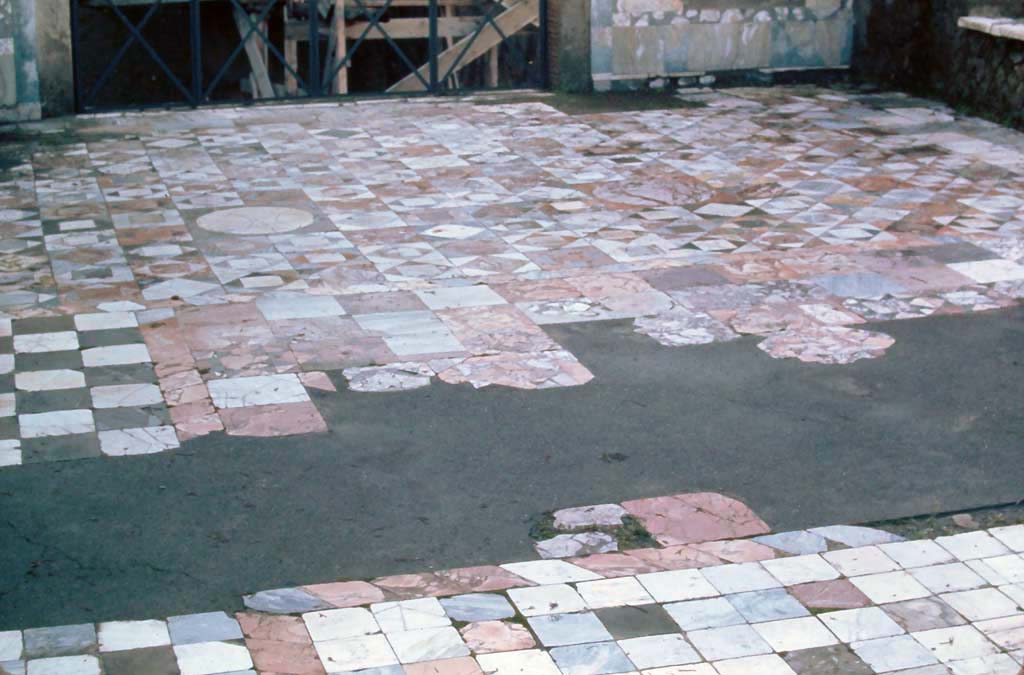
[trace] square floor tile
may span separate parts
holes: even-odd
[[[236,619],[223,612],[210,612],[197,614],[173,616],[168,618],[168,627],[172,642],[174,645],[219,641],[236,640],[244,638],[241,629]]]
[[[962,563],[950,563],[942,565],[920,568],[910,570],[910,574],[924,586],[934,593],[941,593],[972,589],[987,585],[985,580]]]
[[[702,659],[682,635],[676,634],[661,635],[622,640],[619,644],[637,668],[644,669],[658,668],[697,663]]]
[[[982,284],[1004,281],[1010,281],[1024,279],[1024,267],[1008,260],[1000,259],[954,263],[947,265],[950,269],[975,281]]]
[[[315,642],[314,645],[322,663],[329,673],[356,671],[393,665],[397,665],[398,661],[386,637],[380,634],[353,638]]]
[[[939,597],[970,621],[978,621],[1009,616],[1022,612],[1018,603],[996,589],[992,588],[978,589],[945,594]]]
[[[603,642],[611,640],[612,636],[596,615],[589,613],[574,613],[532,617],[528,619],[529,625],[544,647],[562,646],[588,642]]]
[[[41,413],[18,415],[21,437],[26,438],[32,438],[87,433],[95,431],[95,426],[92,411],[84,409],[76,410],[63,410]]]
[[[825,553],[821,556],[843,575],[849,577],[895,571],[900,568],[898,564],[886,555],[878,548],[874,546],[855,548],[840,550]]]
[[[855,653],[878,673],[902,670],[934,664],[938,662],[929,650],[909,635],[904,635],[855,643],[851,645]]]
[[[451,622],[438,599],[434,598],[422,598],[411,600],[371,604],[370,609],[380,629],[387,633],[450,626]]]
[[[813,554],[762,561],[761,565],[785,586],[790,586],[803,583],[830,580],[839,578],[840,574],[824,559],[820,555]]]
[[[0,631],[0,661],[12,661],[20,659],[23,653],[24,645],[23,635],[21,631],[12,630],[10,631]]]
[[[935,543],[939,545],[961,561],[1005,555],[1011,552],[997,539],[983,531],[974,531],[955,535],[935,538]]]
[[[874,675],[874,671],[858,657],[845,644],[811,649],[784,654],[783,658],[792,669],[799,675]]]
[[[77,314],[73,317],[76,329],[81,332],[138,327],[138,322],[133,312],[102,312],[96,313]]]
[[[990,578],[989,582],[999,585],[1010,583],[1024,583],[1024,555],[1012,554],[970,561],[966,564],[983,576],[982,571],[984,569]]]
[[[17,391],[16,396],[16,407],[19,415],[38,414],[70,410],[86,410],[92,407],[92,401],[87,389],[83,388],[31,391]]]
[[[583,568],[561,560],[542,560],[502,565],[503,569],[539,585],[561,584],[597,580],[602,578],[600,576]]]
[[[344,608],[346,609],[327,610],[304,613],[302,617],[311,638],[316,642],[365,636],[381,632],[377,621],[369,610],[361,608]]]
[[[789,587],[788,592],[795,597],[807,608],[813,610],[829,610],[850,609],[871,606],[871,602],[862,592],[846,579],[838,579],[829,581],[815,582]]]
[[[849,643],[858,642],[899,635],[905,632],[903,628],[894,621],[881,609],[877,607],[862,608],[823,613],[817,616],[842,642]]]
[[[1020,553],[1024,553],[1024,525],[1015,525],[1011,526],[999,527],[990,529],[989,533],[1001,542],[1005,546],[1014,551]]]
[[[978,630],[972,626],[965,625],[955,627],[935,629],[911,634],[918,642],[928,648],[939,661],[947,662],[983,656],[998,653],[997,647],[991,642]]]
[[[689,632],[685,635],[706,660],[713,661],[763,654],[772,653],[772,649],[756,631],[748,625],[738,625],[726,627],[714,628]]]
[[[763,568],[759,563],[739,563],[701,569],[701,573],[721,594],[727,594],[776,588],[783,585]]]
[[[674,602],[715,596],[719,594],[718,590],[696,569],[652,573],[639,575],[637,579],[657,602],[661,603]]]
[[[995,654],[953,662],[948,665],[954,675],[1020,675],[1020,664],[1007,654]]]
[[[481,667],[487,675],[563,675],[547,653],[539,650],[526,650],[522,651],[480,655],[476,658]]]
[[[149,383],[111,385],[94,387],[90,390],[93,407],[99,409],[126,407],[144,406],[163,403],[164,399],[160,389],[157,385]]]
[[[248,670],[254,666],[249,653],[244,645],[225,642],[214,641],[209,642],[175,645],[174,649],[181,675],[214,675]]]
[[[88,655],[75,655],[37,659],[28,662],[26,671],[27,675],[100,675],[101,669],[99,660],[96,656]]]
[[[165,622],[156,620],[144,620],[140,621],[122,621],[101,623],[98,630],[99,648],[101,652],[117,651],[150,647],[171,645],[171,641]]]
[[[296,375],[292,374],[227,378],[207,382],[207,387],[214,405],[219,409],[278,404],[305,402],[310,400],[306,390]]]
[[[961,615],[941,599],[933,597],[928,597],[901,602],[886,604],[882,608],[893,620],[907,631],[912,632],[961,625],[967,622]]]
[[[465,656],[469,655],[469,650],[456,629],[450,626],[446,626],[387,633],[387,638],[400,662],[404,664]]]
[[[180,447],[174,427],[170,426],[153,427],[103,431],[97,432],[101,451],[106,456],[124,456],[156,453]]]
[[[78,624],[72,625],[24,630],[25,657],[30,659],[48,657],[82,654],[95,651],[97,646],[97,636],[95,626],[91,624]],[[0,656],[0,661],[8,660]]]
[[[14,352],[19,353],[40,353],[75,350],[80,347],[76,331],[60,331],[56,332],[15,335],[13,339]]]
[[[717,662],[713,665],[720,675],[794,675],[794,671],[790,667],[783,659],[776,655],[766,655],[762,656],[754,656]]]
[[[639,606],[628,606],[599,609],[595,613],[598,618],[615,640],[620,640],[679,632],[679,627],[662,606],[654,604]]]
[[[22,461],[26,464],[41,462],[62,461],[102,456],[97,435],[92,433],[61,436],[51,436],[25,439],[21,444]]]
[[[124,345],[95,347],[83,350],[81,354],[82,364],[88,368],[145,363],[150,363],[152,360],[145,344],[128,344]]]
[[[876,604],[881,604],[917,598],[927,597],[931,593],[907,572],[890,572],[853,578],[851,582],[856,586]]]
[[[427,307],[434,310],[467,307],[507,304],[506,300],[487,286],[480,285],[472,286],[444,287],[416,291],[417,295]]]
[[[404,672],[400,669],[394,675],[484,675],[476,661],[470,657],[460,657],[456,658],[408,664],[404,668]]]
[[[784,589],[771,589],[763,591],[756,591],[725,596],[732,606],[750,623],[781,620],[808,616],[810,612],[797,600]]]
[[[745,623],[745,619],[727,599],[721,597],[690,601],[665,605],[664,609],[681,629],[688,632],[708,628],[714,628],[741,624]]]
[[[633,670],[633,665],[619,646],[614,642],[606,642],[575,645],[555,648],[550,651],[550,655],[564,675],[612,675]]]
[[[17,389],[25,391],[41,391],[83,388],[86,384],[85,375],[80,371],[69,369],[20,372],[15,374],[15,385]]]
[[[752,626],[765,641],[777,652],[786,652],[834,645],[839,642],[834,635],[815,617],[804,617],[756,624]]]
[[[582,598],[570,586],[563,584],[550,585],[526,588],[510,589],[508,595],[522,614],[527,617],[563,613],[580,612],[585,610],[586,606]]]
[[[515,614],[515,610],[505,597],[497,594],[483,593],[475,593],[439,599],[449,618],[456,621],[467,622],[493,621],[513,617]]]
[[[931,540],[914,540],[916,541],[898,542],[879,545],[879,549],[903,568],[912,568],[940,564],[953,561],[953,556],[943,548]]]
[[[147,675],[181,675],[173,649],[169,646],[162,646],[105,653],[101,657],[104,675],[139,675],[143,673]]]
[[[577,584],[577,590],[589,607],[594,609],[632,605],[641,605],[650,604],[655,601],[647,592],[637,579],[633,577],[623,577],[615,579],[607,579]]]

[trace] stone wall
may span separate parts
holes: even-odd
[[[960,17],[970,15],[1024,17],[1024,0],[857,0],[858,42],[854,59],[855,72],[861,78],[915,93],[941,97],[951,103],[994,118],[1021,126],[1024,107],[1024,42],[995,37],[959,28],[956,23]]]
[[[832,68],[849,66],[851,56],[854,18],[850,0],[591,0],[592,45],[591,56],[595,87],[606,90],[613,81],[685,76],[731,70]]]
[[[33,0],[0,0],[0,122],[18,121],[38,118],[40,114],[39,81],[36,61],[35,12]]]

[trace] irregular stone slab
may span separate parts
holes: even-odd
[[[479,654],[516,651],[530,649],[535,646],[535,641],[526,627],[518,624],[501,621],[489,621],[468,624],[459,631],[468,647],[475,653]]]
[[[332,608],[329,604],[300,588],[284,588],[264,591],[242,597],[245,606],[253,610],[273,614],[286,614],[301,613]]]
[[[333,606],[339,608],[346,608],[384,601],[386,599],[383,591],[370,583],[363,581],[352,581],[320,584],[301,587],[306,591],[323,600]]]
[[[564,350],[552,350],[543,352],[523,353],[504,353],[487,356],[471,357],[438,373],[441,380],[453,384],[471,383],[475,389],[495,384],[520,389],[540,389],[575,386],[589,382],[594,376],[572,354]]]
[[[827,551],[828,547],[826,539],[822,536],[808,531],[793,531],[753,538],[755,542],[761,543],[782,551],[796,555],[811,554]]]
[[[809,532],[822,536],[829,540],[851,547],[857,547],[904,541],[903,537],[878,529],[860,526],[839,525],[809,529]]]
[[[813,610],[837,610],[861,608],[871,606],[871,601],[860,590],[846,579],[838,579],[801,584],[787,588],[789,593],[795,597],[806,607]]]
[[[740,501],[715,493],[693,493],[624,502],[622,506],[640,521],[659,543],[665,546],[691,544],[726,539],[747,537],[771,532],[769,526]]]
[[[558,535],[552,538],[535,543],[535,548],[541,557],[547,559],[562,558],[599,553],[608,553],[618,551],[618,545],[615,538],[605,533],[587,532],[583,533]]]
[[[477,593],[457,596],[440,600],[448,616],[455,621],[473,622],[490,621],[514,617],[515,611],[509,602],[502,595]]]
[[[427,364],[414,362],[405,362],[386,365],[344,369],[343,374],[349,381],[349,388],[355,391],[369,392],[407,391],[429,386],[431,379],[434,375],[434,371]]]
[[[758,348],[775,358],[795,358],[805,362],[835,365],[852,363],[862,359],[879,358],[895,342],[893,338],[882,333],[867,331],[836,326],[821,326],[785,331],[769,337],[758,344]]]
[[[670,311],[651,317],[637,318],[634,322],[634,328],[636,332],[649,336],[665,346],[676,346],[705,344],[730,341],[740,338],[739,334],[732,330],[729,326],[705,313],[676,308]]]
[[[622,525],[622,518],[627,515],[627,511],[617,504],[602,504],[598,505],[563,509],[554,512],[554,528],[562,530],[570,530],[591,527],[616,527]]]

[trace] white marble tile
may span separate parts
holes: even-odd
[[[749,625],[737,625],[689,632],[686,636],[706,660],[715,661],[771,653],[773,648]]]
[[[949,563],[942,565],[938,565],[910,570],[910,574],[924,586],[934,593],[940,593],[972,589],[986,585],[986,581],[962,563]]]
[[[60,331],[58,332],[16,335],[13,338],[14,349],[16,353],[44,353],[48,352],[76,350],[80,347],[76,331]]]
[[[318,296],[301,293],[275,293],[265,295],[257,300],[256,304],[265,318],[272,321],[330,317],[344,315],[345,311],[335,298],[331,296]]]
[[[948,264],[947,267],[979,283],[989,283],[1024,279],[1024,266],[1007,260],[999,259],[985,260]]]
[[[20,433],[23,438],[32,438],[94,432],[95,426],[92,412],[88,410],[64,410],[41,413],[29,414],[22,414],[18,416]]]
[[[137,407],[160,404],[164,401],[160,388],[156,384],[143,383],[133,384],[109,385],[93,387],[90,391],[93,407],[97,409],[107,409],[121,407]]]
[[[519,651],[491,654],[482,654],[476,657],[482,670],[488,675],[563,675],[546,652],[538,650],[524,650]]]
[[[742,624],[746,621],[726,598],[716,597],[664,605],[665,610],[681,629],[688,632],[701,629]]]
[[[1020,613],[1020,608],[1016,602],[995,588],[982,588],[971,590],[944,594],[940,596],[943,600],[971,622],[1005,617]]]
[[[423,598],[411,600],[371,604],[370,608],[377,623],[385,633],[449,626],[451,622],[440,602],[435,598]]]
[[[7,374],[13,372],[15,367],[15,358],[13,354],[0,354],[0,374]]]
[[[473,286],[443,287],[416,291],[416,295],[423,301],[426,306],[433,310],[480,306],[507,304],[507,301],[486,285],[475,285]]]
[[[450,626],[387,633],[387,638],[400,662],[404,664],[468,656],[470,652],[456,629]]]
[[[17,660],[21,658],[23,647],[23,639],[21,631],[14,630],[8,631],[0,631],[0,662]]]
[[[929,650],[909,635],[898,636],[853,643],[851,647],[858,656],[878,673],[903,670],[935,664],[937,660]]]
[[[0,417],[13,417],[16,413],[16,395],[13,393],[0,393]]]
[[[634,605],[641,605],[652,604],[654,600],[634,577],[624,577],[615,579],[607,579],[581,583],[577,584],[577,590],[589,607],[593,609]]]
[[[939,564],[953,561],[954,557],[947,551],[931,540],[913,540],[915,541],[899,542],[879,545],[879,549],[903,568],[911,568]]]
[[[972,626],[966,625],[918,632],[911,634],[917,641],[928,649],[940,662],[947,662],[999,653],[997,647],[991,642],[978,630]]]
[[[829,552],[822,554],[823,558],[843,575],[849,577],[899,570],[900,566],[875,546],[866,546],[866,547],[846,549]]]
[[[805,583],[837,579],[841,575],[828,562],[818,554],[805,555],[766,560],[761,563],[765,569],[785,586],[790,586]]]
[[[328,673],[345,673],[367,669],[384,667],[398,664],[398,660],[384,635],[378,634],[353,638],[315,642],[314,646],[322,662]]]
[[[829,646],[839,643],[835,636],[816,617],[804,617],[752,624],[753,629],[777,652],[785,652]]]
[[[907,572],[901,571],[856,577],[851,580],[867,597],[877,604],[927,597],[931,593]]]
[[[309,397],[301,382],[295,374],[280,374],[260,376],[228,378],[208,381],[207,386],[214,405],[218,408],[231,408],[310,401]]]
[[[648,673],[647,669],[658,668],[696,663],[701,661],[701,657],[682,635],[668,634],[622,640],[618,643],[633,664]]]
[[[1011,552],[997,539],[983,531],[977,531],[936,538],[935,543],[948,551],[959,560],[972,560],[972,559],[993,557],[1007,554]]]
[[[79,314],[74,317],[75,325],[78,331],[85,332],[99,330],[106,330],[137,327],[138,322],[133,312],[115,311],[86,314]]]
[[[512,589],[508,590],[508,595],[522,614],[527,617],[574,612],[586,611],[586,604],[576,591],[566,584],[555,584],[535,587]]]
[[[174,427],[170,426],[149,427],[99,431],[98,435],[101,451],[107,456],[125,456],[157,453],[180,447]]]
[[[719,675],[797,675],[781,657],[774,655],[753,656],[717,662],[714,666]]]
[[[868,607],[821,613],[817,617],[844,643],[858,642],[900,635],[906,632],[881,609],[877,607]]]
[[[952,662],[948,664],[953,675],[1019,675],[1021,665],[1010,656],[1005,654],[994,654]]]
[[[544,585],[597,580],[603,577],[583,568],[561,560],[541,560],[507,564],[501,567],[506,570],[538,585]]]
[[[123,621],[100,623],[98,631],[99,648],[101,652],[120,651],[167,645],[171,644],[169,633],[165,622],[157,620],[145,620],[141,621]]]
[[[664,603],[711,597],[719,595],[718,591],[697,569],[660,572],[638,575],[637,579],[641,583],[657,602]]]
[[[719,591],[723,594],[728,594],[782,587],[780,582],[758,563],[738,563],[700,569],[701,574]]]
[[[20,440],[14,439],[0,441],[0,467],[21,465],[22,461],[22,454]]]
[[[311,612],[301,615],[313,642],[317,642],[358,637],[379,633],[381,629],[370,611],[364,608],[346,608],[340,609]]]
[[[73,655],[29,660],[27,664],[26,675],[101,675],[100,662],[96,656],[88,655]]]
[[[148,363],[152,360],[145,344],[136,343],[130,344],[96,347],[82,350],[82,359],[85,367],[96,367],[120,365],[128,365],[142,363]]]
[[[1024,525],[1014,525],[1003,527],[993,528],[989,530],[990,534],[1000,541],[1003,545],[1018,553],[1024,553]]]
[[[173,647],[181,675],[213,675],[225,673],[232,673],[244,671],[254,666],[248,651],[244,645],[221,642],[205,642],[179,645]]]
[[[33,371],[20,372],[15,374],[15,385],[17,389],[25,391],[45,391],[76,388],[84,387],[86,383],[84,374],[79,371],[68,369]]]

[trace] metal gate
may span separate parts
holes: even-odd
[[[352,94],[407,94],[547,86],[546,0],[71,0],[76,110],[80,112],[181,105],[193,107],[213,103],[302,98]]]

